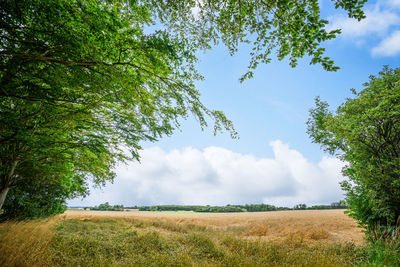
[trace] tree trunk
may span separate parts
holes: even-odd
[[[5,188],[0,189],[0,211],[4,203],[6,197],[9,190],[9,187],[5,187]]]
[[[14,160],[11,165],[11,167],[7,176],[1,176],[0,179],[0,183],[2,187],[0,187],[0,211],[2,207],[6,198],[8,192],[10,188],[11,182],[15,173],[15,170],[19,162],[18,160]]]

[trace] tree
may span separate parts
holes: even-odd
[[[298,204],[294,206],[293,209],[296,210],[303,210],[307,209],[307,205],[305,204]]]
[[[251,72],[260,62],[267,63],[271,53],[276,47],[279,60],[290,55],[291,65],[295,67],[297,59],[309,54],[312,64],[321,63],[326,70],[336,70],[333,61],[323,55],[320,43],[335,37],[340,30],[326,32],[324,27],[328,21],[321,19],[317,0],[307,1],[178,1],[156,0],[151,1],[41,0],[28,0],[18,1],[4,0],[0,7],[0,209],[10,188],[30,180],[29,168],[48,170],[47,165],[55,166],[51,173],[42,173],[50,183],[58,181],[57,176],[66,177],[63,168],[65,162],[71,164],[68,170],[85,180],[92,179],[94,183],[100,185],[113,180],[113,168],[118,162],[139,157],[140,141],[155,141],[165,135],[170,135],[179,125],[179,120],[193,114],[203,129],[210,117],[214,122],[214,132],[226,129],[236,136],[232,123],[219,111],[207,109],[201,102],[193,82],[203,77],[195,70],[196,54],[197,49],[206,49],[220,40],[234,53],[241,42],[254,44],[248,73],[242,79],[253,76]],[[364,0],[336,0],[335,5],[348,11],[350,17],[363,18],[362,7]],[[124,154],[122,148],[127,148],[132,155]],[[32,182],[30,189],[41,184]],[[193,12],[193,8],[199,8],[199,13]]]
[[[313,142],[321,144],[322,148],[329,153],[334,154],[348,164],[342,171],[347,180],[342,182],[342,187],[346,193],[346,200],[351,216],[358,220],[360,224],[370,230],[378,225],[393,227],[399,223],[400,209],[400,69],[391,69],[385,66],[378,76],[370,76],[369,82],[365,83],[363,89],[358,93],[353,89],[355,97],[347,99],[335,112],[331,112],[327,103],[316,98],[316,107],[310,110],[310,118],[308,122],[308,132]]]
[[[113,179],[113,168],[117,162],[130,158],[138,158],[139,142],[143,140],[153,141],[162,136],[171,134],[174,128],[179,126],[178,118],[186,117],[190,111],[199,121],[202,127],[207,125],[206,116],[212,117],[215,122],[214,130],[227,129],[235,135],[231,123],[222,112],[207,109],[199,100],[199,93],[194,87],[194,80],[200,77],[194,69],[194,48],[186,42],[170,36],[165,30],[145,35],[143,27],[150,22],[150,15],[145,7],[138,5],[129,6],[129,13],[121,11],[122,3],[107,4],[94,1],[5,1],[0,8],[2,32],[1,38],[0,145],[0,208],[9,189],[20,181],[30,179],[28,169],[32,167],[45,170],[47,165],[62,165],[66,162],[70,163],[74,173],[93,180],[97,185]],[[121,147],[129,148],[132,157],[123,154]],[[43,175],[49,178],[57,175]]]
[[[92,207],[91,210],[110,211],[123,211],[124,209],[123,205],[111,205],[107,202],[103,203],[98,206]]]
[[[84,196],[88,193],[85,181],[83,177],[74,173],[70,163],[65,163],[62,172],[60,171],[37,169],[32,165],[29,169],[29,174],[23,176],[30,179],[19,180],[9,191],[8,196],[3,205],[4,214],[8,218],[22,218],[43,217],[53,215],[64,212],[66,208],[66,199],[73,198],[79,196]],[[47,165],[46,168],[60,168],[60,165]]]

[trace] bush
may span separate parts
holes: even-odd
[[[122,211],[124,210],[124,206],[122,205],[116,205],[112,206],[107,202],[103,203],[105,204],[101,204],[98,206],[92,207],[91,210],[95,210],[108,211]]]
[[[51,180],[44,177],[26,181],[19,182],[18,185],[11,188],[5,201],[3,207],[4,212],[1,216],[8,219],[13,218],[22,219],[44,217],[63,213],[66,209],[66,200],[84,192],[79,190],[83,189],[79,185],[83,181],[78,177],[70,179],[70,178],[60,176]],[[70,182],[74,180],[77,182]],[[43,180],[47,180],[44,183]]]
[[[317,98],[315,108],[310,110],[310,118],[307,123],[308,127],[308,132],[313,142],[321,144],[325,151],[335,155],[347,163],[342,173],[349,179],[341,183],[346,195],[346,200],[350,211],[349,215],[355,218],[369,232],[379,225],[391,228],[398,226],[400,215],[400,68],[394,70],[385,66],[378,76],[370,76],[370,80],[364,84],[364,88],[359,92],[353,91],[355,98],[348,98],[334,113],[328,110],[329,105]]]

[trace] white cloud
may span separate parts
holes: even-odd
[[[329,19],[331,23],[327,26],[327,30],[342,29],[342,37],[354,41],[357,46],[366,46],[370,47],[372,56],[394,56],[399,54],[399,44],[398,31],[400,23],[400,0],[378,0],[378,1],[365,7],[365,12],[366,18],[360,21],[349,18],[343,14],[334,16]],[[374,43],[378,40],[379,44]]]
[[[400,54],[400,30],[393,32],[392,35],[383,40],[380,44],[372,49],[372,55],[377,56],[395,56],[399,54]]]
[[[329,30],[338,29],[342,29],[342,37],[354,39],[368,35],[375,34],[379,36],[383,36],[387,33],[391,26],[399,25],[400,21],[400,15],[388,9],[382,10],[379,4],[377,4],[371,8],[371,7],[365,11],[366,18],[360,21],[353,19],[349,18],[344,15],[338,15],[330,18],[329,21],[331,21],[327,28]]]
[[[400,8],[400,0],[384,0],[383,3],[384,4],[392,8]]]
[[[299,203],[313,204],[330,203],[343,198],[338,182],[344,179],[340,173],[343,163],[336,159],[325,157],[317,164],[311,163],[298,152],[278,140],[270,143],[274,153],[274,158],[257,158],[253,156],[236,153],[220,147],[210,147],[200,150],[188,147],[182,150],[174,150],[167,152],[157,147],[149,148],[142,151],[141,163],[133,162],[126,166],[122,166],[117,169],[117,177],[114,184],[106,186],[103,191],[93,190],[92,194],[82,202],[78,199],[69,201],[69,205],[95,205],[107,201],[114,204],[134,205],[177,204],[226,205],[224,204],[268,203],[280,206],[292,206]]]

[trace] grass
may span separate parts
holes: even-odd
[[[52,231],[59,221],[60,220],[52,218],[52,219],[15,222],[12,221],[8,222],[4,222],[0,224],[0,266],[36,266],[40,265],[44,262],[43,255],[46,255],[54,240],[55,231]]]
[[[307,233],[293,231],[282,238],[274,240],[266,240],[264,236],[270,234],[271,229],[258,222],[254,225],[233,225],[225,227],[217,227],[213,225],[204,225],[182,221],[174,221],[128,217],[71,216],[60,215],[50,219],[21,222],[7,222],[0,224],[0,266],[322,266],[379,265],[395,266],[399,265],[398,243],[376,243],[368,245],[356,245],[352,243],[342,243],[326,242],[329,233],[322,229],[313,229]]]
[[[370,256],[370,264],[374,266],[400,266],[400,228],[394,229],[387,229],[378,227],[374,230],[370,231],[369,237],[370,241],[367,248]]]

